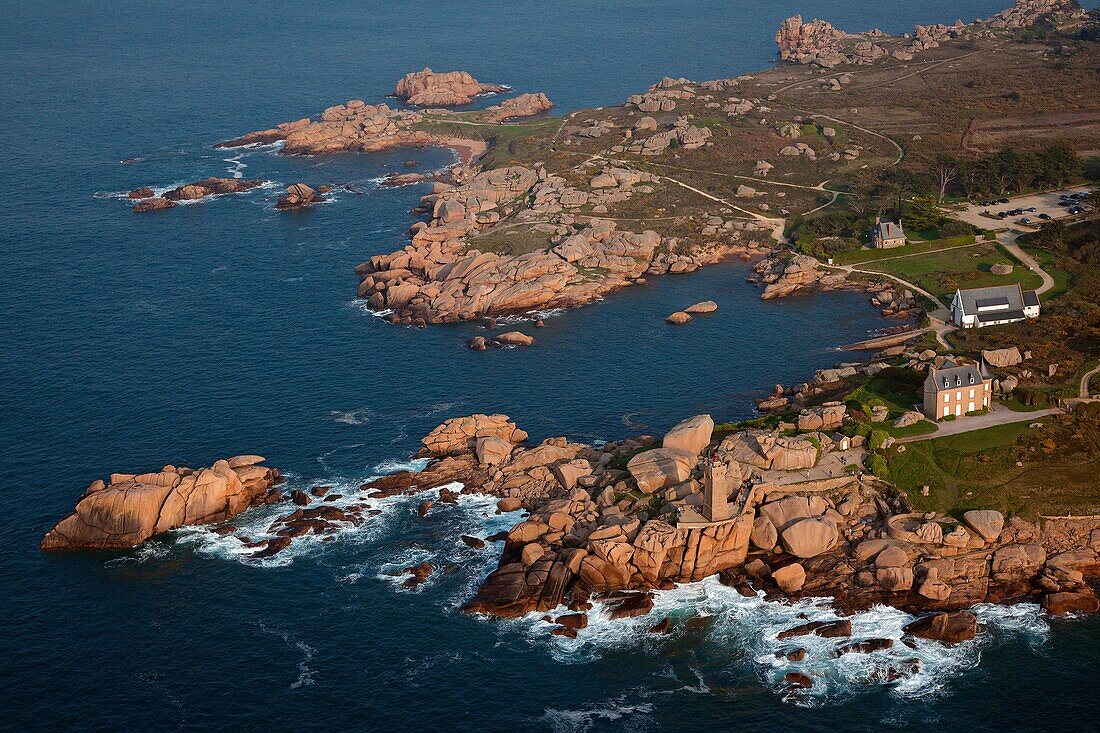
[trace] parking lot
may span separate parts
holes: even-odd
[[[958,211],[951,212],[951,216],[983,229],[1013,228],[1027,230],[1036,228],[1046,221],[1071,216],[1069,212],[1072,206],[1060,206],[1061,196],[1082,192],[1088,192],[1089,188],[1085,186],[1079,186],[1057,191],[1019,196],[1009,199],[1007,203],[972,203]],[[996,215],[1003,211],[1013,211],[1019,209],[1025,209],[1022,213],[1000,219]],[[1020,222],[1025,217],[1031,219],[1030,223]],[[982,212],[988,212],[992,217],[983,215]]]

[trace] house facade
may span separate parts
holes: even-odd
[[[983,364],[958,364],[947,360],[939,367],[930,367],[923,388],[923,411],[926,417],[933,420],[940,420],[948,416],[961,417],[971,412],[989,408],[992,392],[992,377]]]
[[[1018,283],[1014,284],[970,289],[957,289],[951,303],[952,318],[956,325],[965,328],[972,328],[1012,323],[1038,317],[1040,313],[1040,304],[1036,291],[1023,291]]]
[[[888,249],[902,246],[906,244],[906,238],[902,226],[900,222],[882,221],[880,217],[876,217],[875,227],[872,232],[871,243],[873,248]]]

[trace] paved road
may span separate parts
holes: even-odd
[[[1094,376],[1100,373],[1100,366],[1097,367],[1084,375],[1083,376],[1080,383],[1079,392],[1079,399],[1085,400],[1090,399],[1091,394],[1089,388],[1090,379]]]
[[[937,423],[937,432],[928,434],[898,439],[897,443],[904,443],[915,442],[970,432],[994,426],[1036,420],[1042,417],[1062,413],[1061,408],[1052,408],[1027,412],[1017,412],[1000,405],[994,404],[992,409],[984,415],[966,416],[953,421]]]
[[[1038,296],[1052,289],[1055,283],[1051,275],[1044,270],[1033,257],[1022,250],[1016,242],[1021,232],[1012,231],[1005,233],[998,233],[997,239],[1015,258],[1022,262],[1032,271],[1040,275],[1043,284],[1035,291]]]

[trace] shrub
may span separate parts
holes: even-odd
[[[887,431],[879,429],[875,429],[871,431],[868,443],[870,450],[877,451],[881,449],[883,445],[890,436]]]
[[[870,456],[866,464],[867,469],[876,477],[886,479],[889,474],[889,469],[886,460],[881,454],[875,453]]]

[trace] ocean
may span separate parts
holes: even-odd
[[[335,486],[350,497],[364,480],[409,466],[422,436],[446,418],[476,412],[506,412],[536,440],[561,434],[585,442],[660,433],[684,417],[708,411],[719,421],[751,416],[755,398],[846,358],[836,347],[888,327],[861,293],[840,292],[763,303],[741,263],[720,264],[690,275],[658,277],[584,308],[549,315],[532,348],[472,352],[464,346],[479,324],[410,329],[388,325],[355,300],[355,264],[398,247],[425,186],[379,188],[385,173],[435,169],[454,160],[447,150],[423,150],[291,159],[270,148],[223,151],[212,144],[354,98],[382,102],[403,73],[424,68],[470,70],[478,79],[549,94],[557,113],[620,102],[668,74],[701,80],[752,72],[774,61],[777,23],[796,12],[829,19],[843,29],[905,31],[917,23],[974,19],[1000,9],[1004,0],[866,4],[849,0],[657,2],[361,2],[17,3],[3,0],[0,57],[5,194],[0,335],[0,591],[5,625],[0,652],[0,730],[327,730],[648,731],[692,729],[1025,731],[1056,721],[1064,730],[1096,730],[1100,620],[1046,621],[1031,607],[979,609],[986,629],[974,643],[832,660],[824,648],[808,650],[823,683],[808,696],[785,696],[774,633],[799,618],[830,618],[827,602],[785,606],[742,597],[712,580],[661,593],[650,617],[613,623],[598,613],[576,641],[552,636],[538,617],[496,622],[457,612],[497,561],[497,544],[476,551],[457,540],[462,533],[486,536],[517,521],[476,496],[417,518],[415,498],[373,501],[380,514],[329,543],[303,541],[265,562],[247,560],[232,541],[200,528],[173,532],[131,552],[43,554],[37,543],[96,477],[170,464],[202,466],[232,454],[258,452],[289,476],[288,487]],[[150,214],[132,215],[123,194],[143,184],[164,189],[207,176],[268,178],[270,187]],[[354,185],[311,211],[274,212],[275,193],[299,180]],[[899,637],[904,613],[875,608],[855,619],[858,634]],[[668,313],[705,298],[718,302],[718,312],[677,330],[663,324]],[[911,657],[921,658],[921,673],[899,686],[874,681],[872,672]],[[406,590],[391,572],[427,559],[440,570],[423,586]],[[661,636],[644,632],[661,617],[700,614],[711,623]],[[234,524],[261,529],[276,510],[245,513]]]

